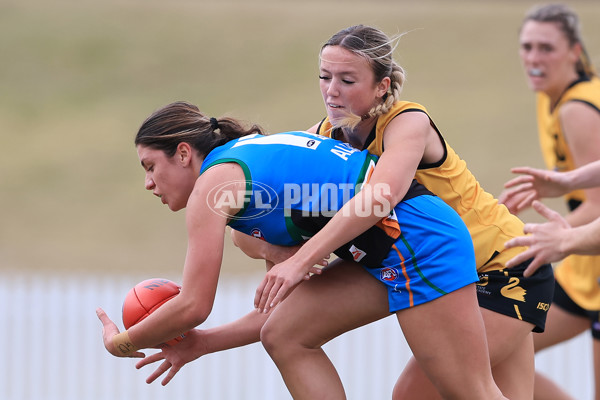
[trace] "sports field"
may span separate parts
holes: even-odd
[[[391,34],[406,32],[395,54],[408,73],[403,97],[425,104],[450,144],[461,154],[485,188],[496,195],[510,175],[509,168],[516,165],[542,166],[536,137],[532,95],[528,89],[518,59],[517,35],[522,16],[534,1],[265,1],[183,1],[133,0],[77,1],[5,0],[0,3],[0,194],[0,270],[33,270],[74,272],[97,271],[117,272],[135,268],[156,276],[164,271],[179,274],[186,247],[184,213],[174,214],[143,189],[143,175],[132,141],[139,124],[153,109],[175,100],[190,100],[212,116],[227,114],[260,123],[271,132],[307,128],[324,116],[317,80],[317,56],[322,43],[341,28],[358,23],[374,25]],[[600,65],[600,7],[597,1],[569,2],[582,16],[584,37],[593,62]],[[227,253],[223,272],[238,274],[253,268],[234,248]],[[562,207],[561,201],[548,203]]]

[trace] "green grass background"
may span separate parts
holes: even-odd
[[[542,166],[536,135],[533,94],[528,90],[518,57],[518,31],[523,15],[535,1],[380,1],[293,1],[289,0],[231,1],[84,0],[80,1],[2,0],[0,10],[0,270],[10,273],[18,271],[82,273],[144,271],[148,276],[181,272],[186,246],[184,212],[172,213],[143,187],[143,175],[132,140],[141,121],[155,109],[176,99],[193,102],[210,115],[230,115],[261,124],[270,132],[307,128],[325,116],[317,80],[318,52],[323,42],[340,29],[358,23],[375,25],[390,35],[407,31],[394,55],[407,72],[404,98],[424,103],[447,139],[488,191],[498,196],[505,181],[511,177],[509,168],[518,165]],[[580,13],[587,48],[597,65],[600,59],[600,6],[597,1],[567,2]],[[253,272],[260,263],[249,261],[228,244],[224,268],[226,274]],[[552,205],[564,212],[561,201],[550,201]],[[530,212],[523,219],[538,220]]]

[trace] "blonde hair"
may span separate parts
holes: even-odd
[[[579,59],[576,65],[576,70],[579,75],[585,77],[591,77],[596,75],[595,69],[590,60],[582,40],[581,30],[581,26],[578,15],[571,9],[565,5],[561,4],[548,4],[534,7],[527,12],[523,24],[528,21],[545,22],[555,23],[563,33],[570,45],[580,44],[582,51]]]
[[[367,114],[360,116],[350,113],[344,118],[334,121],[329,121],[336,127],[347,127],[352,129],[362,120],[387,113],[400,98],[404,82],[406,78],[404,69],[393,60],[393,53],[403,33],[390,38],[378,28],[362,25],[356,25],[340,31],[332,36],[321,48],[321,53],[326,46],[339,46],[366,59],[371,67],[376,81],[379,82],[388,76],[391,81],[390,87],[383,98],[383,102],[373,107]]]

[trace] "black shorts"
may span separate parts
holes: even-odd
[[[523,272],[532,260],[530,260],[511,268],[490,271],[479,273],[480,280],[477,284],[477,294],[480,307],[534,324],[533,332],[544,332],[547,312],[552,302],[554,291],[554,276],[552,266],[548,264],[543,265],[530,277],[523,277]]]
[[[600,311],[588,310],[581,307],[572,300],[556,280],[554,295],[553,304],[568,313],[589,319],[590,321],[592,337],[595,339],[600,340]]]

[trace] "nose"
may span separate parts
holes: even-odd
[[[153,190],[153,189],[155,186],[155,184],[152,178],[147,174],[145,178],[145,189],[148,190]]]
[[[331,79],[329,82],[326,92],[328,96],[330,96],[334,97],[339,95],[338,83],[337,82],[335,79]]]
[[[531,48],[524,51],[523,57],[524,61],[528,62],[529,63],[535,63],[539,61],[540,52],[536,49],[535,48]]]

